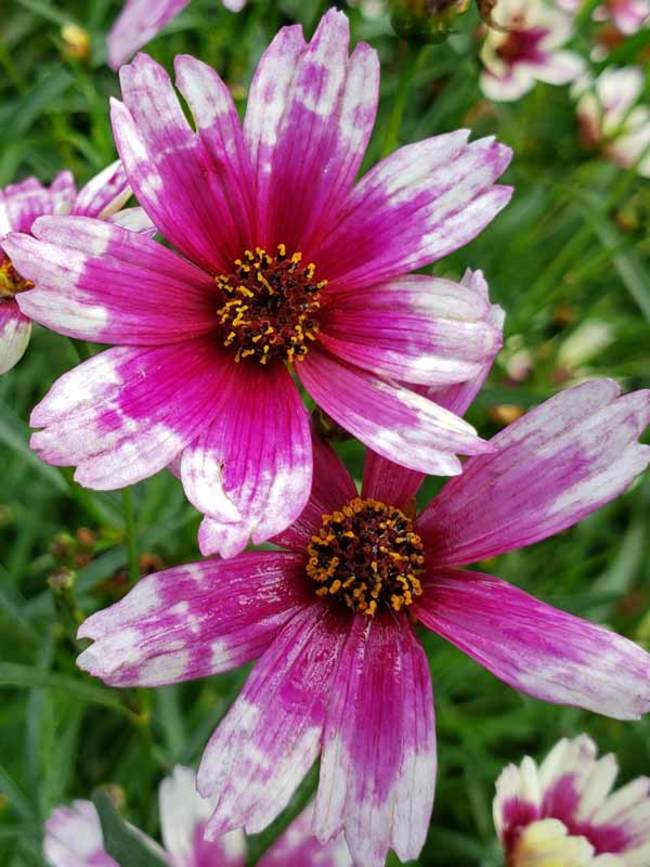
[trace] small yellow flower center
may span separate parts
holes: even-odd
[[[17,272],[9,258],[0,251],[0,300],[8,300],[13,299],[16,294],[33,288],[34,284],[30,281],[25,279]]]
[[[339,511],[323,516],[321,529],[317,535],[312,536],[308,549],[307,575],[319,585],[315,592],[318,596],[335,598],[356,612],[372,618],[382,607],[397,611],[412,604],[414,597],[422,594],[422,588],[418,575],[422,570],[424,559],[421,539],[414,531],[412,521],[400,510],[375,500],[355,498]]]
[[[315,282],[315,264],[302,264],[302,255],[299,251],[289,255],[284,244],[280,244],[273,256],[258,246],[254,251],[246,250],[242,259],[235,260],[233,273],[216,276],[216,283],[222,294],[223,303],[217,313],[223,332],[224,345],[235,350],[235,361],[250,358],[264,364],[276,359],[286,360],[290,363],[303,360],[309,349],[309,343],[315,341],[319,328],[316,314],[320,307],[320,291],[328,281]]]

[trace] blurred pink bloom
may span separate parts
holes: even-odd
[[[464,468],[416,518],[414,499],[423,477],[369,454],[360,495],[340,460],[328,446],[315,441],[315,475],[311,499],[295,524],[273,540],[282,550],[253,551],[229,560],[211,559],[145,577],[122,601],[84,621],[78,635],[94,641],[79,657],[78,666],[114,686],[153,686],[210,676],[258,659],[241,693],[209,741],[198,774],[198,789],[216,804],[206,832],[211,839],[239,826],[258,833],[279,815],[320,752],[321,764],[312,828],[323,843],[342,831],[357,867],[381,867],[390,847],[403,860],[417,859],[426,837],[433,802],[436,761],[432,688],[428,660],[413,630],[417,622],[448,640],[515,689],[542,700],[581,707],[619,719],[635,719],[650,710],[650,656],[628,639],[554,608],[491,575],[459,568],[559,533],[623,492],[650,461],[650,448],[636,441],[650,419],[650,391],[622,395],[611,380],[592,380],[561,393],[526,414],[492,439],[493,453],[469,458]],[[436,392],[438,401],[463,413],[486,371],[475,381]]]
[[[205,826],[215,804],[198,796],[194,771],[178,765],[171,775],[162,781],[159,792],[160,825],[164,849],[144,834],[139,835],[155,854],[172,867],[246,867],[246,841],[242,830],[235,830],[211,842],[204,839]],[[106,853],[98,814],[92,802],[79,800],[70,807],[57,807],[45,824],[44,855],[50,867],[121,867],[116,861]],[[343,840],[338,838],[325,846],[318,843],[309,830],[312,808],[308,807],[287,829],[258,862],[259,867],[351,867],[351,861]]]
[[[599,149],[608,160],[624,168],[634,166],[640,175],[650,178],[650,105],[639,102],[644,89],[645,74],[641,67],[629,67],[621,68],[609,67],[602,72],[594,82],[587,78],[577,81],[572,93],[577,99],[576,110],[579,122],[582,141],[587,147]]]
[[[562,48],[572,35],[572,17],[544,0],[500,0],[491,14],[494,22],[504,29],[489,28],[481,51],[481,57],[484,67],[480,82],[483,91],[491,100],[506,101],[519,99],[533,88],[536,80],[556,85],[562,85],[574,80],[584,68],[583,60],[576,54]]]
[[[152,39],[175,17],[187,6],[190,0],[126,0],[124,7],[111,29],[107,39],[109,65],[115,70],[124,63],[139,49],[145,45]],[[246,5],[246,0],[221,0],[224,6],[232,12],[239,12]]]
[[[113,103],[113,123],[118,149],[134,192],[162,234],[181,252],[89,218],[41,218],[32,229],[36,238],[16,234],[8,244],[15,264],[38,288],[24,295],[23,311],[62,334],[121,345],[96,356],[60,378],[32,414],[33,448],[50,464],[77,466],[76,480],[90,488],[111,489],[133,484],[173,463],[190,501],[207,516],[198,536],[202,552],[230,556],[285,529],[304,509],[312,483],[310,421],[293,373],[318,406],[368,447],[415,470],[445,476],[461,472],[458,455],[488,450],[469,424],[402,383],[442,386],[474,377],[501,342],[501,331],[488,321],[489,304],[463,284],[410,272],[440,258],[473,239],[509,201],[512,189],[494,183],[511,160],[511,150],[489,138],[470,143],[464,129],[400,148],[354,184],[375,119],[380,74],[376,52],[363,43],[348,55],[349,25],[344,14],[330,10],[308,45],[299,26],[283,28],[263,55],[252,83],[243,130],[228,90],[213,69],[188,55],[176,58],[177,83],[194,116],[196,131],[189,125],[167,73],[144,54],[120,71],[124,101]]]
[[[26,350],[31,332],[31,318],[20,309],[20,294],[31,288],[32,284],[17,271],[3,247],[4,238],[11,232],[30,232],[35,219],[44,214],[71,214],[91,216],[138,231],[151,229],[151,224],[141,208],[119,210],[131,194],[125,174],[119,161],[107,167],[77,192],[72,175],[66,171],[58,174],[49,188],[44,187],[37,179],[31,178],[0,190],[0,374],[7,372],[18,362]]]
[[[650,0],[606,0],[594,11],[594,18],[601,21],[610,20],[619,31],[626,35],[631,35],[639,31],[647,24],[650,17]]]
[[[583,734],[572,740],[564,739],[558,742],[539,767],[531,757],[525,757],[519,766],[509,764],[498,778],[493,808],[495,825],[505,851],[508,867],[541,867],[552,864],[564,867],[646,867],[650,862],[650,778],[645,776],[637,778],[616,792],[611,793],[618,771],[618,763],[613,753],[597,759],[597,747],[590,737]]]

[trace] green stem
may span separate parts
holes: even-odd
[[[139,580],[139,570],[137,542],[135,512],[133,496],[133,491],[131,487],[123,489],[122,494],[128,557],[128,566],[129,580],[133,585]]]
[[[387,129],[382,150],[382,156],[386,156],[394,150],[399,142],[401,128],[411,82],[417,67],[421,52],[421,46],[403,40],[401,46],[402,60],[401,69],[397,85],[392,111],[387,125]]]

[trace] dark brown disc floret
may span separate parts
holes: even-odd
[[[355,498],[340,510],[323,516],[321,529],[311,540],[308,551],[307,575],[317,583],[316,595],[336,599],[357,613],[372,617],[383,608],[397,611],[412,604],[414,597],[422,594],[422,587],[419,577],[424,563],[423,546],[420,538],[414,531],[412,522],[401,510],[372,499]]]
[[[272,360],[281,359],[291,363],[302,360],[308,352],[309,344],[315,340],[319,329],[317,314],[320,307],[320,291],[327,283],[323,280],[317,282],[314,278],[316,268],[313,263],[303,264],[301,252],[288,254],[285,244],[279,244],[274,255],[264,249],[246,250],[242,258],[235,260],[233,273],[216,277],[216,282],[222,294],[223,302],[217,313],[223,332],[224,346],[234,349],[236,362],[249,358],[265,364]]]

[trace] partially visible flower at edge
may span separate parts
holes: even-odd
[[[488,98],[498,101],[508,101],[517,100],[531,90],[537,81],[558,85],[566,84],[576,79],[584,68],[584,61],[576,53],[562,48],[572,35],[572,18],[562,10],[554,7],[545,0],[499,0],[492,12],[493,27],[488,27],[480,56],[484,66],[480,79],[481,88]]]
[[[7,372],[20,360],[28,345],[31,332],[31,319],[20,308],[20,294],[32,288],[33,284],[20,275],[3,249],[3,240],[9,232],[30,232],[34,222],[39,216],[49,214],[71,214],[91,216],[137,231],[151,233],[152,224],[140,207],[120,210],[132,193],[120,162],[116,161],[93,178],[77,192],[71,172],[63,171],[57,175],[49,188],[45,187],[34,177],[0,189],[0,374]]]
[[[635,167],[639,175],[650,178],[650,106],[639,101],[644,89],[645,74],[640,67],[607,67],[594,81],[587,77],[581,78],[572,89],[572,94],[577,100],[576,107],[581,139],[586,148],[598,148],[606,159],[623,168]]]
[[[246,867],[246,840],[242,830],[235,830],[213,841],[204,840],[204,828],[214,805],[197,794],[195,774],[191,769],[176,765],[171,775],[162,781],[159,791],[160,826],[164,850],[156,842],[140,832],[141,838],[151,851],[173,867]],[[106,851],[99,818],[92,801],[78,800],[71,805],[56,808],[46,822],[43,849],[45,860],[52,867],[121,867]],[[310,805],[293,822],[257,863],[262,867],[351,867],[351,860],[344,841],[339,838],[324,846],[312,836],[309,829],[312,809]]]
[[[179,474],[187,497],[205,516],[198,537],[202,552],[230,556],[283,530],[298,517],[308,499],[313,474],[309,418],[297,382],[332,419],[376,452],[431,475],[453,475],[462,471],[458,455],[489,450],[470,425],[409,386],[448,385],[475,376],[501,343],[501,331],[488,321],[489,303],[465,285],[445,279],[410,273],[470,242],[508,202],[513,190],[495,183],[510,162],[511,150],[490,138],[468,143],[468,130],[451,132],[400,148],[355,182],[375,120],[379,79],[378,54],[362,42],[349,57],[349,22],[342,13],[330,9],[308,45],[299,26],[282,28],[261,59],[251,86],[243,129],[228,89],[212,68],[190,56],[176,57],[177,84],[192,111],[197,131],[189,125],[166,70],[142,54],[120,72],[124,103],[114,101],[112,110],[115,141],[134,193],[161,232],[180,252],[89,218],[40,218],[32,229],[35,238],[16,234],[10,239],[12,259],[36,288],[24,294],[20,304],[34,319],[65,335],[117,345],[62,376],[32,413],[32,447],[50,464],[76,466],[75,480],[94,489],[112,489],[135,483],[172,464]]]
[[[258,833],[283,810],[304,775],[322,752],[312,829],[323,843],[342,830],[354,861],[360,867],[381,867],[390,847],[404,860],[417,859],[426,837],[433,801],[436,761],[432,687],[428,660],[412,629],[416,622],[441,635],[515,689],[546,701],[578,706],[619,719],[634,719],[650,710],[650,656],[628,639],[550,606],[494,576],[459,568],[559,533],[620,494],[650,462],[650,447],[636,443],[650,417],[650,391],[624,395],[612,380],[592,380],[561,393],[521,417],[492,439],[493,452],[468,459],[463,474],[452,479],[417,518],[413,501],[423,477],[368,453],[361,495],[332,449],[316,440],[314,485],[309,503],[295,524],[273,540],[282,550],[248,552],[228,561],[213,559],[168,570],[145,578],[120,602],[87,618],[78,635],[94,641],[79,657],[78,666],[114,686],[156,686],[212,675],[258,659],[241,693],[212,736],[198,772],[198,789],[217,803],[206,834],[214,838],[237,826]],[[464,413],[482,378],[435,394],[440,402]]]
[[[124,7],[109,32],[107,42],[109,65],[116,70],[137,51],[150,41],[174,18],[189,4],[190,0],[126,0]],[[246,0],[221,0],[225,8],[233,12],[240,12],[246,4]]]
[[[508,867],[544,867],[548,864],[566,867],[646,867],[650,862],[650,777],[638,777],[616,792],[611,791],[618,773],[618,763],[613,753],[597,759],[597,746],[590,737],[584,734],[570,740],[565,738],[558,742],[539,766],[527,755],[518,766],[511,764],[504,769],[497,781],[493,810],[495,826],[504,849]]]
[[[621,33],[627,36],[635,34],[647,24],[650,17],[650,0],[605,0],[594,12],[594,19],[600,21],[610,20]]]

